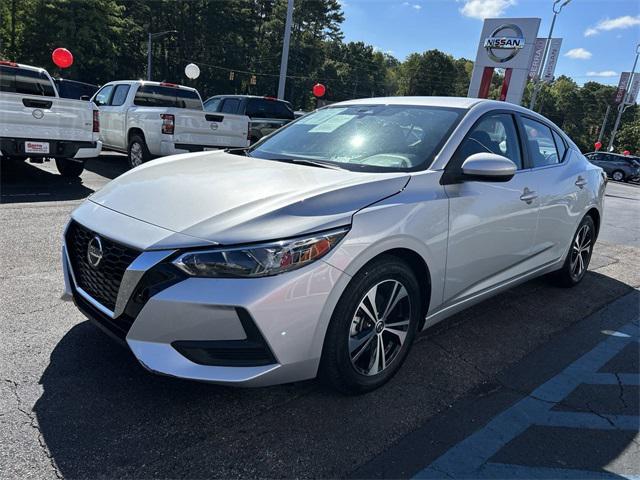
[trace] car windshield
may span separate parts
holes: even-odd
[[[253,157],[277,160],[310,160],[329,163],[344,169],[372,171],[410,171],[423,169],[430,163],[466,110],[453,108],[399,105],[355,105],[325,108],[309,114],[256,144],[248,153]]]

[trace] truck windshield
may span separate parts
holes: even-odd
[[[46,96],[55,97],[55,90],[50,80],[44,72],[16,67],[4,66],[0,66],[0,92],[5,92],[29,95]]]
[[[157,107],[168,107],[203,110],[202,102],[196,91],[159,85],[141,85],[137,91],[134,100],[134,104],[138,106]]]
[[[305,159],[331,163],[341,168],[368,171],[412,171],[424,169],[432,162],[436,154],[466,111],[453,108],[400,105],[355,105],[324,108],[308,115],[259,142],[247,153],[253,157],[277,160]]]

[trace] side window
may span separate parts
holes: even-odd
[[[561,136],[557,133],[554,131],[552,131],[553,137],[554,138],[558,154],[558,158],[560,164],[562,161],[563,163],[567,148],[565,143]]]
[[[124,104],[126,100],[130,87],[129,85],[126,85],[118,85],[116,86],[111,100],[110,105],[115,106],[120,106]]]
[[[108,105],[109,100],[114,87],[113,85],[109,85],[102,88],[96,95],[94,99],[94,103],[98,106]]]
[[[204,107],[205,111],[214,112],[215,112],[219,111],[219,107],[221,102],[221,98],[213,98],[204,103]]]
[[[231,113],[233,114],[237,112],[240,102],[240,100],[235,98],[227,98],[222,102],[222,106],[220,110],[221,112],[226,113]]]
[[[495,114],[483,118],[471,130],[459,148],[456,154],[456,166],[461,167],[462,163],[471,155],[478,153],[492,153],[507,157],[515,163],[518,169],[522,169],[523,167],[518,137],[513,117],[509,114]]]
[[[527,143],[529,156],[533,168],[557,164],[559,163],[559,157],[551,129],[542,123],[523,117],[522,120],[525,131],[525,139]]]

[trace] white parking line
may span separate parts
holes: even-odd
[[[614,429],[638,431],[640,423],[639,416],[621,415],[600,415],[589,413],[558,411],[550,411],[554,406],[565,398],[581,384],[595,384],[599,385],[618,384],[618,380],[614,374],[597,373],[599,369],[632,342],[638,342],[638,325],[631,322],[615,332],[601,332],[608,337],[560,373],[540,386],[529,395],[495,417],[484,427],[450,449],[414,477],[419,479],[434,478],[562,478],[619,478],[640,479],[640,471],[630,476],[603,472],[596,472],[492,463],[486,463],[503,447],[530,427],[535,425],[592,429]],[[631,374],[618,374],[620,385],[638,385],[638,376]]]

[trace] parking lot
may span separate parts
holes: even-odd
[[[619,478],[640,476],[639,389],[640,186],[609,182],[603,225],[587,277],[578,287],[568,290],[550,286],[544,278],[534,280],[454,316],[421,335],[401,372],[382,388],[361,397],[342,397],[314,381],[259,389],[235,389],[154,376],[140,366],[129,351],[117,345],[87,321],[71,303],[62,301],[61,233],[69,214],[82,200],[128,168],[125,156],[106,154],[89,162],[80,180],[63,179],[51,164],[1,163],[0,248],[0,331],[4,346],[0,350],[0,429],[0,476],[7,478],[167,478],[238,477],[473,478]]]

